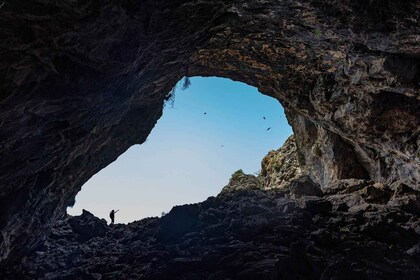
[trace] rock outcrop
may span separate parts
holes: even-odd
[[[82,215],[76,218],[69,218],[68,223],[72,229],[73,232],[78,235],[81,241],[85,241],[95,237],[100,237],[105,236],[107,229],[107,222],[104,220],[100,220],[93,215],[89,212],[83,209]]]
[[[257,87],[263,93],[277,98],[284,107],[295,134],[300,166],[322,189],[343,179],[372,180],[386,185],[401,184],[419,191],[420,166],[418,157],[420,52],[419,4],[417,0],[383,1],[343,0],[279,1],[239,0],[227,1],[156,0],[136,1],[89,1],[17,0],[0,3],[0,159],[0,263],[4,264],[20,257],[34,248],[48,233],[55,222],[63,217],[65,209],[73,200],[83,183],[134,144],[143,143],[161,114],[164,101],[175,84],[184,76],[221,76],[244,82]]]
[[[227,194],[233,194],[243,190],[258,190],[263,188],[263,187],[259,178],[255,176],[250,174],[246,174],[240,169],[233,173],[229,181],[228,185],[227,185],[222,189],[221,193],[222,195]]]
[[[259,177],[265,189],[277,188],[282,189],[288,186],[291,180],[299,178],[302,174],[300,166],[298,162],[298,156],[296,144],[295,140],[293,135],[291,135],[282,146],[282,147],[275,151],[270,151],[263,159],[261,165],[261,173]]]

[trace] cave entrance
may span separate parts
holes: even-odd
[[[212,77],[192,77],[190,86],[183,91],[182,86],[185,80],[181,80],[175,88],[175,102],[167,102],[162,116],[145,143],[133,146],[114,162],[91,178],[77,195],[75,205],[67,210],[70,215],[80,215],[82,209],[86,209],[99,217],[108,219],[108,214],[111,209],[120,209],[115,222],[125,223],[151,216],[160,216],[162,212],[168,212],[173,206],[203,201],[208,197],[217,195],[228,182],[232,173],[239,169],[250,174],[259,172],[261,160],[270,150],[278,149],[292,132],[284,114],[283,108],[276,99],[262,94],[254,87],[228,79]]]

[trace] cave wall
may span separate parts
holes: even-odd
[[[175,0],[169,1],[106,1],[102,0],[90,1],[15,0],[6,2],[0,9],[0,153],[0,260],[3,264],[13,260],[35,247],[65,210],[85,181],[134,144],[143,143],[161,115],[164,102],[173,86],[184,76],[221,76],[244,82],[257,87],[262,93],[275,97],[282,103],[295,134],[301,166],[326,189],[334,180],[352,177],[367,178],[389,184],[400,182],[419,190],[419,159],[418,155],[420,51],[419,5],[417,1],[266,1],[262,0],[202,1]]]
[[[419,169],[418,150],[420,69],[419,26],[418,21],[419,13],[418,4],[408,1],[397,3],[373,1],[369,4],[356,2],[327,3],[323,1],[297,2],[281,1],[275,5],[270,1],[259,1],[253,4],[233,5],[226,16],[234,25],[222,24],[214,28],[216,33],[202,49],[193,58],[195,65],[193,73],[200,75],[209,74],[233,78],[255,86],[263,93],[275,97],[282,103],[297,139],[298,146],[308,172],[313,178],[326,187],[335,180],[354,177],[359,178],[371,178],[383,183],[391,184],[398,181],[418,189]],[[314,144],[321,145],[321,154],[313,156]],[[260,12],[257,16],[254,9]]]

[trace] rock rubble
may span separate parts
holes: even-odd
[[[32,254],[3,273],[4,279],[160,279],[206,279],[211,280],[234,279],[320,279],[324,280],[343,279],[417,279],[420,272],[420,246],[419,193],[404,186],[393,188],[364,180],[344,180],[329,188],[329,193],[319,193],[319,187],[313,184],[311,190],[306,176],[291,182],[288,189],[264,189],[264,185],[256,185],[256,177],[237,172],[219,195],[196,204],[177,206],[161,218],[148,218],[128,224],[108,225],[85,210],[81,216],[69,217],[56,224],[46,242]]]

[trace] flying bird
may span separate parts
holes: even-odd
[[[208,113],[204,112],[205,115]]]
[[[268,130],[267,131],[271,129],[271,127],[270,127],[266,129]]]
[[[265,116],[263,116],[263,119],[266,120]]]

